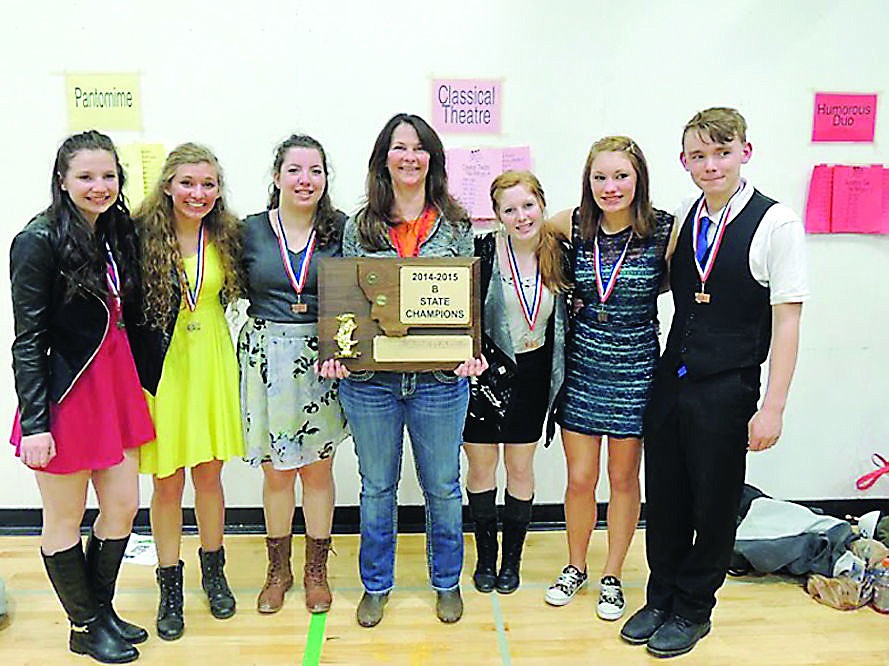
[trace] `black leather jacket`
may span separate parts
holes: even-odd
[[[23,436],[50,431],[49,402],[59,403],[67,394],[97,352],[108,330],[110,314],[104,295],[92,287],[78,283],[77,291],[66,301],[69,281],[59,267],[60,248],[52,235],[53,221],[43,213],[33,219],[14,237],[10,251],[10,270],[15,337],[12,347],[14,375]]]
[[[176,281],[169,306],[173,315],[163,331],[153,327],[145,321],[144,310],[140,301],[136,298],[130,305],[128,310],[126,305],[124,311],[129,341],[142,387],[152,395],[156,395],[165,357],[173,335],[180,307],[181,292]]]

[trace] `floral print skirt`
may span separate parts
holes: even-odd
[[[338,381],[319,378],[313,368],[318,352],[316,324],[279,323],[250,317],[240,331],[238,343],[238,358],[240,369],[240,391],[246,447],[245,460],[254,467],[268,461],[278,470],[296,469],[333,456],[337,445],[350,434],[338,399]]]

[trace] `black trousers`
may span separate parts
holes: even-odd
[[[724,582],[732,554],[740,499],[745,477],[748,422],[756,410],[759,393],[759,371],[759,367],[736,370],[698,380],[677,377],[674,371],[659,369],[652,390],[652,397],[646,413],[644,429],[646,508],[646,548],[650,574],[647,587],[647,604],[700,623],[708,620],[716,601],[715,593]]]

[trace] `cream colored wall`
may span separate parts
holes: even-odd
[[[323,142],[334,164],[334,201],[349,212],[359,205],[370,147],[383,122],[396,111],[428,115],[430,77],[503,78],[503,133],[499,136],[443,136],[446,146],[529,145],[553,211],[577,204],[582,163],[591,140],[609,133],[631,134],[648,154],[654,203],[669,210],[695,189],[677,162],[681,127],[694,111],[714,104],[739,106],[749,121],[755,156],[745,173],[766,193],[802,209],[810,166],[821,161],[852,163],[887,162],[885,98],[880,100],[875,144],[851,145],[809,143],[814,91],[886,92],[889,49],[884,34],[889,8],[883,0],[780,2],[770,0],[642,2],[501,0],[436,2],[298,2],[279,0],[238,4],[163,0],[135,3],[37,1],[20,3],[0,28],[0,56],[3,62],[3,159],[0,163],[5,218],[0,243],[4,248],[32,214],[47,204],[49,172],[57,145],[67,133],[63,95],[64,71],[139,71],[143,77],[144,132],[112,132],[116,142],[151,141],[171,146],[189,139],[212,145],[226,169],[231,203],[243,215],[263,207],[273,144],[292,131],[310,132]],[[889,321],[889,239],[882,237],[808,238],[813,298],[805,307],[799,368],[789,402],[783,439],[775,450],[750,457],[749,479],[774,495],[796,498],[855,498],[854,478],[870,468],[869,455],[889,442],[887,325]],[[40,506],[33,478],[7,451],[0,458],[0,508]],[[564,489],[564,463],[559,444],[537,455],[537,502],[560,502]],[[230,506],[259,506],[260,476],[237,460],[226,467],[225,484]],[[339,504],[357,504],[358,482],[352,445],[346,442],[335,461]],[[16,402],[9,369],[0,383],[0,414],[10,421]],[[408,456],[401,502],[422,502]],[[8,297],[0,300],[0,334],[11,344],[12,321]],[[866,496],[889,497],[889,484],[880,482]],[[666,330],[671,306],[663,299],[662,319]],[[3,266],[1,291],[8,294],[8,269]],[[143,504],[151,486],[143,479]]]

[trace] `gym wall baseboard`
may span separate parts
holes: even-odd
[[[826,514],[844,519],[850,516],[855,517],[876,509],[889,514],[889,499],[875,499],[818,500],[798,500],[799,503]],[[12,509],[0,509],[0,535],[35,535],[40,533],[43,512],[38,508],[16,508]],[[226,509],[226,532],[233,534],[263,534],[265,530],[262,507],[232,507]],[[556,530],[565,528],[564,508],[562,504],[541,504],[533,506],[531,530]],[[403,533],[418,533],[424,531],[425,512],[423,506],[399,506],[398,513],[398,532]],[[359,511],[357,506],[343,506],[335,508],[333,531],[337,534],[359,533]],[[147,508],[139,509],[134,525],[134,531],[141,533],[151,532]],[[196,534],[196,523],[193,509],[187,508],[183,510],[183,532]],[[304,533],[304,523],[301,509],[297,507],[293,522],[295,534]],[[608,503],[598,503],[597,528],[604,528]],[[85,532],[95,519],[97,509],[87,509],[82,524]],[[463,507],[464,531],[470,531],[472,523],[467,508]],[[645,528],[645,507],[643,503],[638,527]]]

